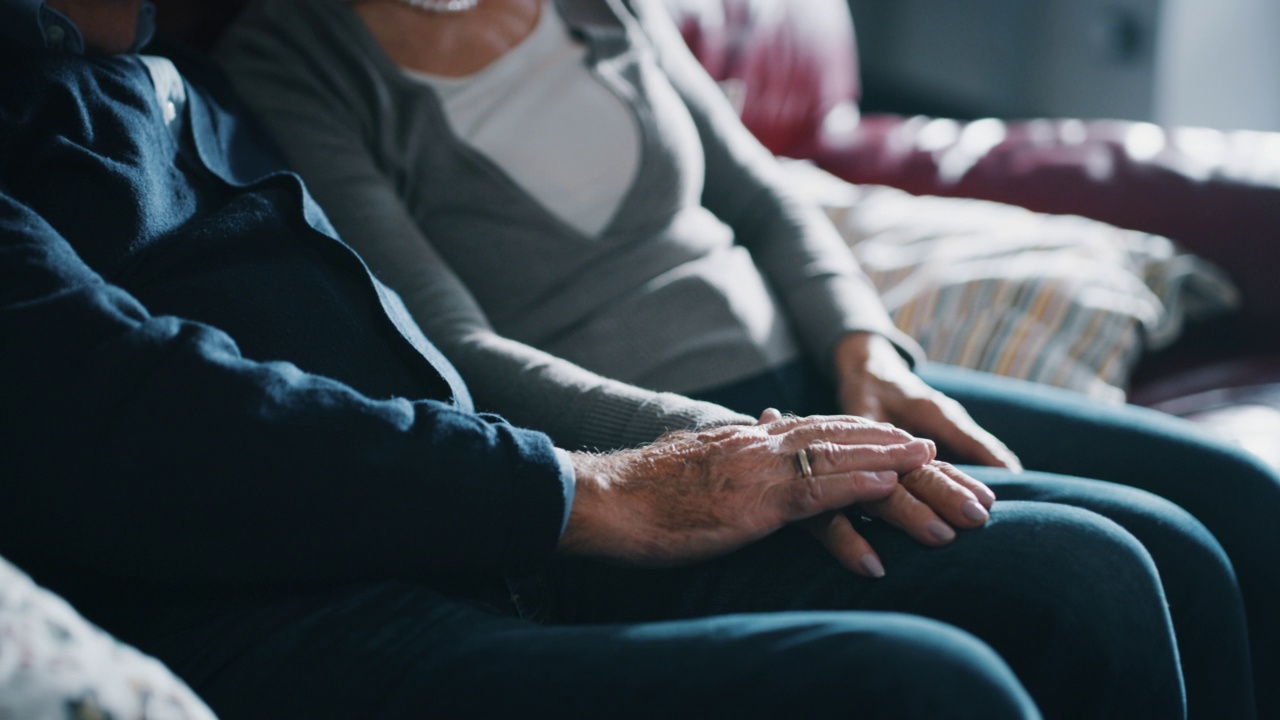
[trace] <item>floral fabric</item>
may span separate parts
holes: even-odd
[[[120,642],[87,621],[61,598],[35,584],[30,577],[0,558],[0,720],[216,720],[212,711],[160,662]]]

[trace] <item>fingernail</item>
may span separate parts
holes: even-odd
[[[961,509],[963,515],[970,520],[976,522],[986,522],[990,517],[988,511],[977,502],[973,500],[968,500],[963,503]]]
[[[880,471],[878,472],[874,472],[873,475],[877,483],[881,485],[890,485],[898,483],[898,477],[897,473],[889,471]]]
[[[929,535],[941,542],[949,542],[955,538],[956,534],[952,528],[943,522],[936,520],[928,521],[926,528]]]
[[[875,578],[883,578],[885,575],[885,571],[879,559],[870,554],[866,554],[859,559],[859,564],[866,573]]]
[[[929,452],[936,452],[936,446],[931,440],[920,438],[916,438],[911,440],[906,444],[910,446],[921,447],[925,449]]]

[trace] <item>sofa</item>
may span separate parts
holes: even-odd
[[[1002,201],[1045,212],[1077,214],[1170,237],[1226,270],[1243,293],[1243,306],[1234,316],[1186,332],[1172,347],[1143,357],[1133,377],[1130,398],[1134,402],[1191,419],[1246,444],[1272,463],[1280,465],[1280,342],[1274,329],[1280,317],[1280,288],[1268,278],[1280,248],[1280,135],[1156,129],[1165,142],[1153,152],[1134,153],[1133,134],[1153,135],[1150,126],[1106,120],[980,121],[985,133],[998,126],[997,141],[985,144],[979,154],[964,146],[967,129],[975,125],[943,119],[886,115],[859,116],[857,58],[852,21],[842,0],[667,0],[691,49],[714,77],[735,91],[746,125],[777,155],[806,159],[851,184],[897,187],[910,193]],[[21,650],[21,662],[0,663],[0,717],[137,717],[212,718],[212,712],[163,667],[111,638],[0,558],[0,633]],[[161,33],[208,51],[245,0],[158,0]],[[951,172],[946,159],[959,149],[969,154],[963,174]]]
[[[1275,467],[1280,465],[1280,285],[1274,278],[1280,258],[1280,133],[1221,132],[1200,128],[1159,128],[1151,124],[1103,119],[1048,118],[1008,121],[992,118],[969,120],[886,114],[859,114],[858,60],[853,23],[844,0],[775,1],[771,0],[667,0],[691,49],[714,78],[729,88],[740,103],[743,122],[777,155],[806,159],[850,183],[892,186],[913,194],[983,199],[1016,205],[1040,212],[1078,215],[1166,237],[1225,270],[1243,298],[1238,313],[1188,328],[1171,347],[1143,353],[1131,377],[1128,401],[1194,420],[1254,451]]]
[[[807,160],[851,184],[895,187],[913,194],[971,198],[1009,203],[1040,212],[1078,215],[1167,237],[1226,271],[1242,293],[1240,311],[1187,329],[1173,346],[1143,354],[1131,376],[1128,401],[1188,418],[1240,443],[1280,468],[1280,283],[1271,282],[1273,264],[1280,259],[1280,133],[1219,132],[1197,128],[1158,128],[1149,124],[1102,119],[953,120],[942,118],[859,113],[858,57],[853,22],[844,0],[665,0],[691,49],[710,74],[735,96],[745,125],[776,155]],[[203,50],[211,48],[245,0],[158,0],[160,31]],[[965,159],[957,173],[956,155]]]

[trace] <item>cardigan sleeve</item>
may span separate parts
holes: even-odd
[[[865,331],[881,334],[891,340],[909,363],[923,362],[924,354],[918,344],[895,327],[875,289],[836,230],[817,205],[791,191],[775,158],[743,126],[733,109],[687,47],[660,0],[632,0],[632,5],[665,73],[686,104],[698,129],[706,160],[703,204],[734,230],[736,241],[750,250],[757,265],[777,291],[809,354],[822,367],[830,370],[836,341],[848,333]]]
[[[372,400],[331,379],[308,374],[285,362],[260,363],[242,357],[231,337],[208,325],[150,314],[134,297],[95,273],[50,223],[0,189],[0,373],[6,389],[0,408],[0,478],[0,543],[10,553],[87,567],[119,577],[186,583],[269,585],[379,577],[420,578],[459,572],[499,572],[525,569],[552,554],[558,541],[566,503],[558,457],[548,437],[432,400]]]
[[[365,259],[377,276],[400,294],[417,323],[460,371],[480,408],[499,413],[517,424],[545,431],[562,447],[604,450],[649,443],[667,431],[754,422],[752,418],[713,404],[641,388],[603,377],[571,362],[498,334],[462,280],[453,272],[408,211],[389,172],[379,166],[372,149],[386,130],[379,124],[397,116],[373,69],[325,73],[324,49],[308,48],[303,41],[281,42],[290,35],[284,21],[265,12],[241,18],[218,51],[240,94],[263,118],[343,238]]]

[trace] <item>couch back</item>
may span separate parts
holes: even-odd
[[[851,138],[858,121],[859,75],[854,28],[846,0],[664,0],[693,52],[707,71],[737,100],[744,123],[774,154],[793,157],[810,157],[815,147],[839,147],[843,136]]]

